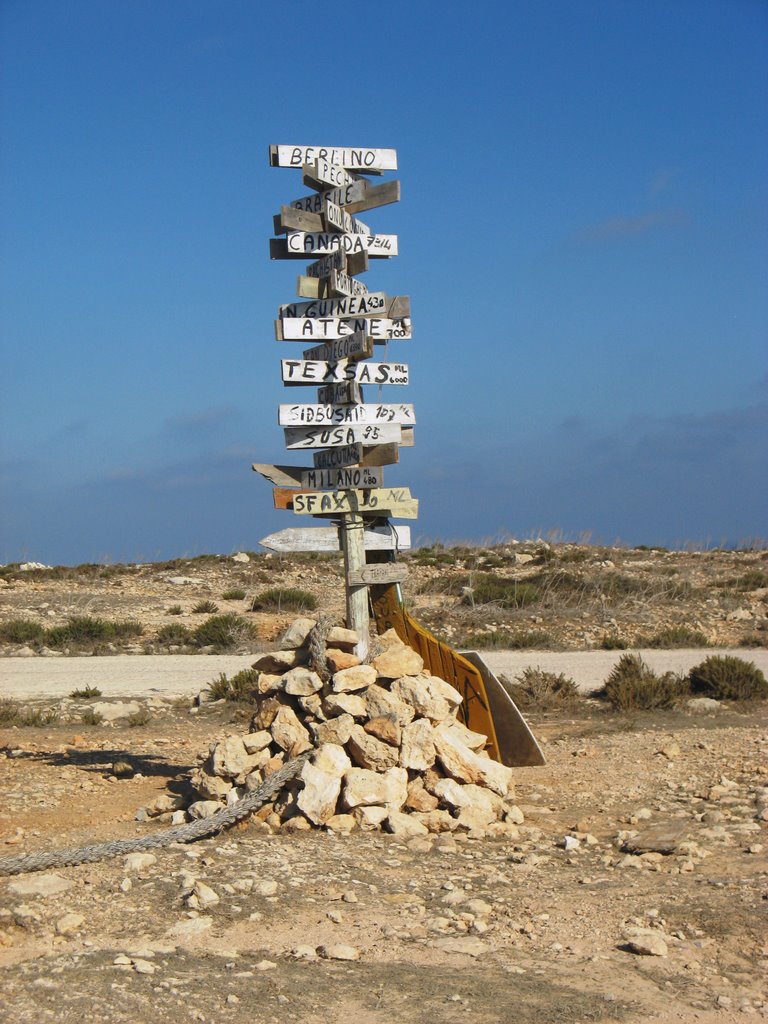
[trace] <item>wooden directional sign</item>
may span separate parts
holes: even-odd
[[[338,187],[354,183],[359,178],[339,165],[322,159],[307,163],[302,166],[302,182],[309,187],[322,191],[332,187]]]
[[[308,424],[323,426],[331,424],[367,424],[390,423],[413,425],[415,421],[415,412],[412,404],[402,403],[362,404],[350,405],[308,404],[279,404],[278,423],[282,426],[290,426]]]
[[[393,563],[377,563],[366,565],[359,569],[348,572],[347,581],[350,586],[362,586],[390,583],[401,583],[410,575],[406,566]]]
[[[296,514],[340,513],[357,511],[383,514],[380,510],[402,505],[413,500],[408,488],[382,488],[370,490],[349,490],[306,492],[296,490],[293,500],[293,509]]]
[[[302,354],[304,360],[337,362],[341,360],[359,361],[372,355],[374,339],[362,330],[358,330],[344,337],[304,350]]]
[[[313,464],[316,469],[333,469],[345,467],[350,467],[363,463],[364,449],[362,443],[352,443],[322,451],[313,451]],[[391,445],[397,454],[398,444]],[[378,447],[386,448],[391,446],[386,444]],[[378,449],[368,449],[374,451]]]
[[[398,255],[398,237],[393,234],[350,234],[323,232],[312,232],[294,231],[287,234],[285,241],[287,257],[304,258],[309,255],[319,255],[342,251],[348,254],[366,251],[370,258],[390,258]]]
[[[283,553],[296,552],[332,552],[340,550],[338,531],[337,527],[300,527],[285,529],[262,538],[258,543],[272,551]],[[411,546],[410,526],[398,525],[369,526],[364,529],[364,550],[408,550]]]
[[[355,381],[361,384],[384,385],[407,385],[409,381],[409,369],[406,364],[383,362],[330,362],[326,360],[317,360],[307,361],[283,359],[281,363],[282,380],[287,386],[325,384]]]
[[[301,168],[305,164],[321,159],[336,164],[353,171],[397,170],[397,157],[395,149],[375,149],[355,147],[305,146],[269,145],[270,166]]]
[[[361,318],[298,318],[285,318],[275,321],[275,340],[289,341],[318,340],[333,340],[344,338],[357,331],[363,331],[375,341],[400,340],[409,340],[412,336],[412,324],[410,318],[399,318],[395,319],[379,317]]]
[[[323,277],[310,277],[302,274],[297,277],[297,295],[301,297],[325,299],[331,297],[360,296],[369,294],[367,286],[362,282],[340,271],[331,271],[330,275]]]
[[[388,258],[388,255],[376,252],[369,253],[367,249],[353,252],[341,252],[347,259],[347,273],[362,273],[367,270],[369,257],[375,259]],[[290,260],[307,259],[307,254],[289,251],[286,238],[271,238],[269,242],[270,260]],[[310,267],[306,267],[308,276],[316,276],[310,273]],[[342,238],[347,236],[331,235],[327,237]]]
[[[278,307],[278,315],[281,319],[290,318],[405,318],[410,317],[410,300],[408,296],[389,296],[383,291],[367,292],[365,293],[304,302],[296,302],[283,304]]]
[[[322,217],[323,221],[322,231],[356,234],[372,234],[370,226],[346,211],[341,207],[330,201],[325,201]],[[306,228],[300,228],[299,231],[306,231]]]
[[[253,464],[252,469],[280,488],[297,488],[305,490],[315,490],[364,489],[382,486],[383,472],[380,467],[355,466],[344,468],[327,469],[265,464]]]
[[[358,213],[399,201],[401,189],[399,180],[393,180],[377,185],[370,185],[361,198],[347,201],[339,204],[344,206],[351,213]],[[331,201],[338,202],[337,198]]]
[[[386,444],[392,442],[399,443],[401,436],[401,425],[394,423],[384,423],[372,425],[346,425],[325,427],[288,427],[284,429],[286,447],[291,450],[340,447],[357,443],[368,445]]]
[[[365,252],[348,255],[340,250],[331,254],[322,257],[305,268],[305,274],[310,277],[327,277],[334,270],[352,275],[362,273],[368,270],[368,254]]]
[[[340,404],[363,403],[363,393],[361,385],[353,381],[347,382],[327,384],[318,389],[317,397],[318,403],[335,405]]]
[[[325,201],[330,201],[341,207],[347,207],[354,202],[362,201],[370,190],[375,192],[384,186],[378,186],[372,190],[367,180],[360,179],[343,186],[338,187],[322,192],[315,192],[292,201],[288,205],[296,209],[318,214],[322,213]],[[386,185],[391,186],[400,182],[387,182]],[[379,196],[374,196],[375,200]]]

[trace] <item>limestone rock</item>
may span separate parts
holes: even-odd
[[[242,737],[235,735],[230,735],[217,742],[212,749],[211,760],[212,774],[224,778],[232,778],[239,775],[245,770],[254,766],[251,757],[246,750]]]
[[[316,673],[305,667],[298,667],[287,672],[283,677],[283,689],[287,694],[299,696],[306,696],[314,694],[322,688],[323,684],[321,679]]]
[[[116,702],[100,701],[92,704],[90,708],[94,715],[101,715],[103,722],[113,722],[122,719],[128,718],[132,715],[139,713],[141,709],[137,702]]]
[[[125,855],[123,869],[127,872],[141,872],[146,870],[157,862],[157,857],[153,854],[142,852],[135,852]]]
[[[434,809],[426,812],[415,812],[411,816],[417,818],[427,829],[432,834],[450,832],[456,830],[457,822],[447,810]]]
[[[415,709],[391,691],[377,684],[369,687],[365,694],[365,712],[369,719],[390,715],[394,715],[401,727],[412,721],[415,716]]]
[[[311,694],[303,696],[299,696],[297,700],[300,707],[308,717],[315,717],[321,720],[325,720],[326,716],[322,707],[322,699],[320,693],[316,692]]]
[[[497,820],[497,816],[494,810],[486,805],[476,804],[463,807],[460,811],[456,820],[457,826],[471,832],[482,830],[491,823]]]
[[[387,830],[392,834],[404,836],[421,836],[426,835],[430,832],[427,827],[413,815],[406,814],[399,811],[391,811],[388,816],[384,824]]]
[[[271,730],[274,741],[291,756],[295,756],[310,748],[309,733],[299,720],[292,708],[283,705],[275,716],[271,726]]]
[[[399,747],[401,740],[401,728],[396,716],[393,714],[389,714],[376,717],[365,723],[363,727],[365,731],[383,742],[395,747]]]
[[[383,678],[394,679],[404,676],[415,676],[423,670],[423,658],[411,648],[404,645],[400,647],[393,646],[375,658],[372,664],[377,674]]]
[[[256,712],[253,717],[251,723],[251,731],[259,731],[269,729],[282,706],[286,706],[286,699],[276,696],[271,696],[261,701]]]
[[[394,767],[398,764],[398,750],[369,734],[360,725],[354,724],[350,732],[350,736],[346,746],[354,762],[361,768],[381,772]]]
[[[339,693],[362,690],[376,682],[377,674],[374,668],[368,665],[358,665],[335,673],[332,678],[332,688],[335,693]]]
[[[341,774],[331,774],[318,768],[309,762],[305,762],[300,777],[304,783],[304,787],[298,795],[298,806],[308,819],[317,825],[325,824],[335,813],[337,803],[341,788]]]
[[[355,947],[344,944],[332,944],[318,947],[317,952],[319,956],[325,959],[330,959],[346,961],[355,961],[360,959],[360,951]]]
[[[429,720],[425,718],[419,718],[410,723],[403,728],[399,759],[399,763],[401,767],[418,771],[425,771],[433,765],[435,761],[436,753],[433,738],[433,729]]]
[[[484,749],[488,740],[487,736],[470,730],[462,723],[455,719],[443,730],[470,749],[477,751]]]
[[[268,730],[264,729],[256,732],[247,734],[242,737],[244,747],[248,755],[256,753],[268,747],[272,739],[271,734]]]
[[[438,758],[447,774],[459,781],[474,784],[481,783],[503,797],[507,794],[512,782],[511,769],[497,762],[479,756],[454,738],[450,731],[437,728],[434,733],[434,740]]]
[[[428,812],[437,809],[439,802],[438,798],[426,790],[421,779],[418,778],[409,783],[405,805],[409,810],[414,811]]]
[[[280,650],[260,654],[251,667],[261,672],[282,674],[298,666],[307,663],[309,653],[302,649]]]
[[[316,751],[312,758],[312,762],[315,767],[329,774],[342,778],[351,767],[351,762],[342,746],[331,742],[322,744]]]
[[[343,714],[347,714],[360,719],[366,715],[366,701],[362,696],[352,693],[329,693],[323,699],[323,709],[328,717],[338,716]]]
[[[16,895],[45,897],[65,892],[73,886],[74,882],[54,873],[40,873],[8,883],[8,891]]]
[[[359,637],[357,631],[338,626],[333,626],[326,637],[326,645],[332,647],[355,647],[359,641]]]
[[[208,818],[222,809],[222,805],[218,801],[212,800],[204,800],[194,802],[187,808],[187,812],[191,819],[195,819]]]
[[[668,952],[667,944],[659,931],[650,928],[633,927],[625,929],[623,933],[630,951],[641,955],[658,956],[666,956]]]
[[[327,820],[325,824],[327,829],[342,835],[348,835],[358,826],[354,816],[350,814],[340,813],[342,814],[336,814]]]
[[[281,639],[280,644],[282,649],[295,649],[303,647],[307,640],[309,634],[316,624],[316,620],[308,617],[299,617],[292,622]]]
[[[260,672],[257,679],[256,686],[257,693],[261,695],[267,695],[275,693],[281,690],[283,678],[281,674],[273,674],[264,672]]]
[[[374,831],[379,829],[390,813],[387,807],[383,806],[373,805],[371,806],[358,806],[354,809],[353,818],[358,826],[363,831]]]
[[[81,929],[85,921],[84,915],[78,913],[70,912],[57,919],[55,927],[57,934],[62,935],[71,935]]]
[[[350,738],[351,732],[355,724],[354,718],[347,713],[311,726],[315,741],[320,744],[329,743],[344,746]]]
[[[392,809],[401,810],[407,796],[408,773],[404,768],[393,767],[382,773],[376,772],[361,768],[351,768],[344,776],[343,800],[346,807],[351,809],[361,805],[384,805]]]
[[[330,671],[333,673],[361,664],[360,658],[355,654],[336,648],[326,648],[325,657]]]
[[[448,702],[431,683],[431,677],[413,675],[397,678],[392,685],[392,693],[408,704],[414,707],[418,714],[427,718],[436,723],[441,722],[450,716],[451,708]]]

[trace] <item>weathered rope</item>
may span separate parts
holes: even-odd
[[[309,654],[309,666],[321,679],[324,683],[329,681],[331,675],[326,658],[326,643],[327,637],[334,623],[333,618],[322,614],[308,635],[307,642]]]
[[[0,858],[0,875],[11,875],[98,861],[128,853],[165,847],[177,842],[188,843],[216,833],[232,825],[257,809],[280,791],[284,785],[298,774],[313,751],[309,750],[291,760],[270,776],[256,789],[231,807],[222,809],[214,815],[137,839],[116,840],[95,845],[40,852],[12,857]]]

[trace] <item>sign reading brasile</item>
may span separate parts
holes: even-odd
[[[413,445],[414,408],[396,398],[382,399],[382,386],[409,384],[409,371],[397,352],[390,356],[389,345],[411,338],[410,300],[406,296],[388,295],[358,281],[356,275],[368,271],[371,259],[388,259],[398,254],[398,236],[377,232],[357,215],[400,200],[400,182],[380,179],[384,172],[397,170],[396,150],[353,147],[272,145],[269,150],[270,166],[298,169],[308,193],[285,204],[274,217],[275,238],[270,239],[271,259],[312,259],[295,283],[298,299],[278,306],[274,337],[281,342],[323,342],[303,350],[300,358],[281,358],[281,376],[293,399],[296,386],[319,386],[316,403],[280,403],[277,422],[284,428],[286,449],[312,452],[312,466],[253,465],[254,469],[274,484],[274,507],[336,523],[336,541],[329,526],[285,530],[262,539],[262,545],[278,551],[342,550],[344,554],[348,625],[359,633],[358,656],[367,655],[369,626],[368,586],[402,581],[408,573],[404,566],[391,563],[367,565],[365,551],[377,546],[392,550],[410,548],[409,527],[391,525],[390,518],[416,519],[419,504],[407,488],[383,487],[383,467],[398,462],[400,447]],[[376,348],[382,358],[369,362]]]

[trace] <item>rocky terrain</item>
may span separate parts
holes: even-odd
[[[706,643],[720,647],[766,646],[768,635],[768,552],[762,549],[677,551],[555,543],[512,541],[490,547],[433,546],[400,555],[410,572],[402,590],[413,615],[454,646],[579,650],[604,646],[693,647]],[[21,618],[50,630],[76,615],[137,622],[141,632],[98,642],[99,653],[198,650],[184,645],[182,626],[192,631],[211,613],[193,610],[211,601],[221,614],[236,614],[247,619],[254,633],[233,639],[234,648],[258,651],[278,637],[301,607],[272,601],[256,612],[248,611],[254,598],[268,590],[299,590],[311,596],[329,614],[343,615],[342,565],[336,555],[281,555],[241,552],[231,556],[204,556],[155,564],[33,568],[11,565],[0,568],[0,649],[4,654],[37,653],[59,654],[76,648],[8,638],[2,624]]]

